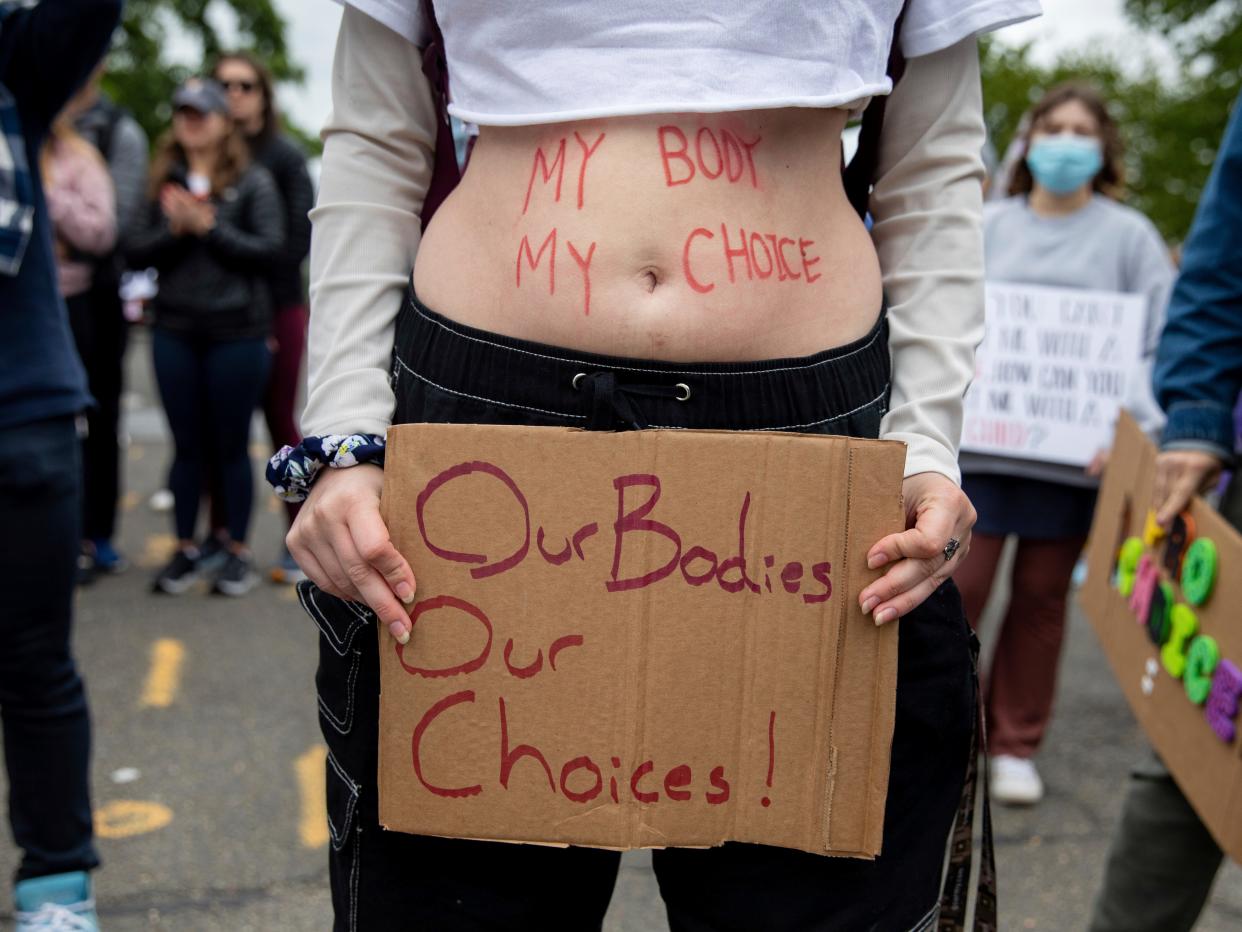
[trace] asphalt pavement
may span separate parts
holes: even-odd
[[[131,345],[126,412],[125,488],[119,544],[135,563],[124,575],[102,579],[78,592],[75,649],[88,686],[94,722],[93,783],[103,867],[95,877],[104,930],[319,931],[330,927],[321,747],[313,682],[317,634],[288,587],[267,583],[242,599],[209,596],[205,586],[178,598],[152,595],[149,580],[173,547],[170,515],[151,508],[151,495],[162,488],[171,450],[151,380],[147,339],[137,331]],[[1054,721],[1038,764],[1049,788],[1046,800],[1034,809],[995,808],[1002,930],[1082,930],[1100,879],[1128,768],[1141,757],[1143,741],[1086,621],[1075,611],[1071,619]],[[606,926],[607,932],[662,932],[667,929],[647,854],[626,854]],[[1231,863],[1222,871],[1198,930],[1213,932],[1242,929],[1242,870]],[[265,567],[276,560],[285,521],[275,499],[260,490],[252,546]],[[7,834],[0,834],[0,876],[11,877],[18,855]],[[253,450],[257,482],[267,454],[265,435],[256,421]],[[0,929],[10,927],[12,905],[9,885],[0,883]]]

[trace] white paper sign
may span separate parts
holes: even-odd
[[[989,282],[986,287],[986,333],[976,357],[976,377],[966,396],[962,450],[1082,466],[1087,465],[1098,450],[1109,446],[1118,412],[1128,398],[1132,379],[1141,377],[1140,365],[1147,299],[1142,295]]]

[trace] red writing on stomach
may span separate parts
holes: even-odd
[[[665,125],[658,128],[657,137],[666,186],[671,187],[689,184],[697,178],[729,184],[749,183],[752,188],[760,187],[753,152],[762,140],[760,136],[750,141],[726,129],[715,129],[705,125],[700,127],[690,136],[677,125]]]
[[[802,237],[795,238],[769,232],[749,231],[739,226],[731,235],[727,223],[720,223],[718,233],[705,227],[694,228],[683,242],[682,257],[683,271],[687,284],[696,292],[706,294],[714,289],[722,272],[726,274],[729,284],[737,284],[743,277],[746,282],[799,282],[810,285],[822,278],[822,273],[811,271],[822,259],[811,251],[816,242]]]

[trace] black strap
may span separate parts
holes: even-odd
[[[862,218],[866,215],[872,186],[876,180],[879,158],[880,140],[888,96],[875,96],[864,111],[857,149],[853,159],[843,168],[844,186],[848,200]],[[904,74],[906,62],[900,43],[900,35],[909,0],[903,3],[895,22],[887,69],[887,74],[895,87]]]
[[[432,0],[423,0],[424,17],[430,31],[430,40],[423,52],[422,71],[430,82],[437,116],[437,130],[432,177],[425,197],[421,214],[422,228],[426,228],[436,210],[461,179],[447,106],[449,99],[449,76],[443,36],[435,16]]]
[[[98,105],[104,115],[105,119],[97,137],[94,141],[96,147],[106,161],[111,162],[112,158],[112,147],[117,129],[122,119],[128,115],[128,111],[105,96],[100,96]]]
[[[976,713],[967,768],[959,807],[954,823],[948,867],[941,899],[938,932],[965,932],[973,854],[974,812],[980,781],[983,789],[981,862],[978,880],[974,920],[970,928],[975,932],[996,932],[998,911],[993,829],[991,816],[989,778],[986,757],[987,746],[983,704],[979,687],[978,670],[979,642],[972,632],[971,637],[972,663],[975,669]]]

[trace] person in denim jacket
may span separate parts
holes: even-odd
[[[72,654],[73,589],[81,518],[81,456],[76,419],[91,403],[84,371],[74,349],[64,302],[58,290],[52,219],[39,171],[39,155],[55,118],[97,64],[120,17],[122,0],[44,0],[37,4],[0,1],[0,443],[8,453],[0,462],[0,509],[6,533],[0,536],[0,586],[6,597],[0,616],[0,708],[7,779],[7,812],[12,838],[21,852],[13,898],[17,932],[70,928],[90,932],[98,928],[89,872],[100,864],[93,840],[89,774],[91,727],[86,694]]]
[[[1236,106],[1184,248],[1182,269],[1172,295],[1153,375],[1156,397],[1167,416],[1156,473],[1154,505],[1159,523],[1167,529],[1196,493],[1216,486],[1223,468],[1234,461],[1235,433],[1233,411],[1242,387],[1242,121]],[[1120,822],[1113,839],[1102,888],[1090,923],[1090,932],[1182,932],[1193,928],[1207,899],[1223,854],[1161,761],[1154,754],[1132,772]],[[1221,505],[1221,513],[1236,527],[1242,526],[1242,488],[1234,477]]]

